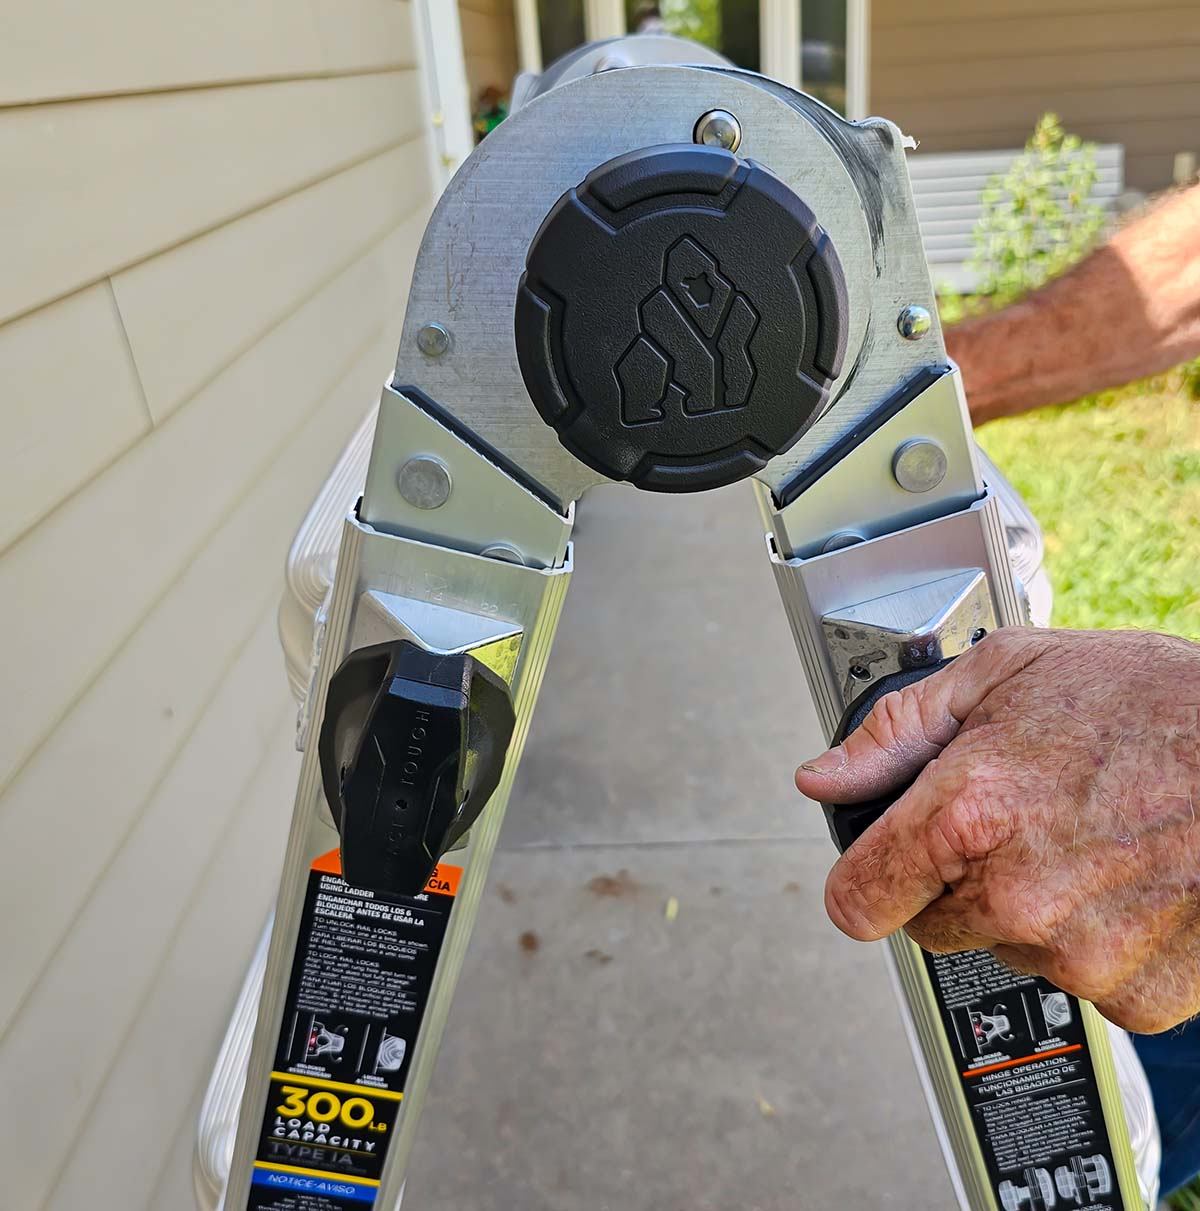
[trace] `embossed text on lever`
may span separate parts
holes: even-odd
[[[351,885],[408,895],[420,893],[440,858],[477,819],[499,782],[515,722],[510,692],[501,678],[469,654],[437,654],[404,640],[354,650],[332,676],[318,745],[325,794],[341,836],[343,873]]]

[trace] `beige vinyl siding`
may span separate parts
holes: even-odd
[[[406,0],[229,0],[187,8],[123,0],[92,13],[54,1],[12,9],[0,47],[0,201],[5,271],[0,277],[0,613],[7,641],[0,739],[0,1161],[7,1178],[4,1206],[61,1211],[188,1211],[196,1111],[236,992],[274,893],[297,769],[291,738],[294,715],[274,627],[287,545],[311,498],[376,395],[393,358],[413,259],[436,188],[413,8]]]
[[[498,88],[503,95],[509,95],[511,83],[518,70],[517,44],[512,0],[458,0],[465,62],[473,109],[482,90],[490,86]]]
[[[1121,143],[1124,147],[1126,185],[1148,192],[1170,185],[1176,151],[1200,152],[1200,5],[1144,0],[984,0],[971,5],[942,0],[872,0],[870,109],[895,121],[929,152],[1014,148],[1021,146],[1041,112],[1057,111],[1067,128],[1100,143]]]
[[[418,72],[410,70],[336,78],[286,81],[10,108],[0,126],[0,159],[8,173],[0,195],[0,230],[23,235],[6,250],[5,274],[0,275],[0,321],[29,310],[411,139],[421,128]]]
[[[352,9],[342,0],[213,0],[188,6],[153,0],[115,0],[103,5],[80,5],[77,0],[40,0],[26,12],[7,14],[0,46],[0,104],[10,104],[181,89],[235,82],[289,79],[417,67],[409,4],[395,0],[354,0]]]

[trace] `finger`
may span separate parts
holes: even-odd
[[[988,949],[997,944],[997,939],[981,927],[970,908],[962,903],[958,894],[944,892],[941,896],[913,917],[904,927],[906,933],[922,948],[932,953],[950,953],[972,950]]]
[[[921,784],[926,780],[923,776],[849,847],[831,870],[825,886],[825,907],[836,927],[857,940],[871,941],[886,937],[903,926],[944,893],[948,880],[926,841],[929,793]]]
[[[1154,1000],[1138,989],[1128,989],[1110,998],[1094,1002],[1096,1008],[1105,1019],[1124,1030],[1133,1034],[1159,1034],[1182,1024],[1195,1014],[1197,1005],[1196,997],[1175,1003],[1165,1003]]]
[[[990,947],[996,958],[1018,973],[1042,976],[1063,990],[1082,999],[1097,1002],[1106,999],[1112,991],[1112,980],[1108,972],[1091,963],[1082,963],[1070,956],[1038,945],[1002,943]]]
[[[944,757],[926,766],[909,789],[844,853],[830,873],[826,887],[826,907],[837,925],[852,936],[866,941],[885,936],[908,923],[949,888],[962,884],[971,870],[982,871],[988,858],[1013,843],[1014,823],[1011,814],[997,808],[993,792],[975,770],[969,743],[965,747],[953,746]],[[975,934],[993,933],[982,897],[973,894],[963,903],[961,921]]]
[[[1190,995],[1177,998],[1165,997],[1155,984],[1145,984],[1138,980],[1122,981],[1115,991],[1083,980],[1077,965],[1068,965],[1044,948],[1031,945],[997,944],[990,948],[997,959],[1018,974],[1043,976],[1068,993],[1093,1002],[1102,1015],[1114,1024],[1134,1033],[1155,1033],[1167,1029],[1188,1017],[1200,1006],[1200,994],[1193,988]]]
[[[1185,977],[1177,980],[1162,980],[1163,964],[1157,959],[1127,977],[1114,979],[1111,973],[1095,974],[1090,970],[1094,964],[1083,964],[1036,945],[995,944],[990,948],[997,959],[1019,974],[1042,976],[1070,994],[1092,1002],[1102,1015],[1112,1023],[1134,1033],[1159,1033],[1194,1015],[1200,1008],[1200,983],[1196,979],[1195,960],[1185,966],[1168,965]]]
[[[1155,955],[1127,978],[1120,981],[1108,992],[1095,998],[1096,1008],[1110,1021],[1133,1033],[1148,1034],[1165,1031],[1195,1016],[1200,1009],[1200,982],[1197,978],[1197,962],[1193,938],[1189,935]]]
[[[1015,973],[1025,975],[1035,975],[1044,974],[1043,968],[1049,963],[1049,952],[1043,948],[1032,945],[1005,943],[996,943],[988,946],[995,958]]]
[[[941,671],[881,698],[859,728],[840,745],[797,769],[795,779],[797,788],[811,799],[844,804],[872,798],[909,780],[953,740],[964,720],[995,688],[1027,666],[1047,647],[1049,632],[1025,628],[1010,628],[992,633]]]

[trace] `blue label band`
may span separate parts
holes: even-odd
[[[284,1172],[255,1166],[251,1184],[324,1196],[369,1205],[375,1203],[377,1187],[337,1177],[319,1177],[305,1174]]]

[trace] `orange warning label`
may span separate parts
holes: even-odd
[[[464,868],[440,862],[435,868],[426,885],[425,891],[450,896],[456,896]],[[316,858],[311,865],[312,871],[340,876],[342,872],[339,848],[335,848]]]

